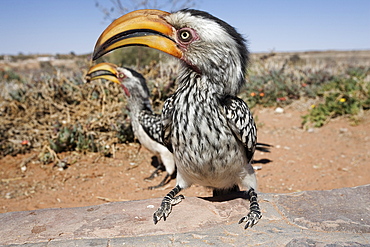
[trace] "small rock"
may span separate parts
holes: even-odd
[[[280,107],[278,107],[275,109],[275,113],[284,113],[284,109]]]
[[[309,133],[314,133],[314,128],[310,128],[306,131]]]
[[[345,167],[341,167],[343,168],[338,168],[339,171],[345,171],[345,172],[349,171],[349,169]]]
[[[348,129],[346,128],[340,128],[339,131],[340,133],[344,133],[348,131]]]
[[[66,161],[62,160],[61,160],[57,162],[56,166],[57,166],[59,171],[62,171],[68,168],[68,163]]]
[[[205,235],[195,234],[192,234],[193,238],[196,239],[202,239],[208,236]]]

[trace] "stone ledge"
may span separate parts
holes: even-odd
[[[0,245],[11,246],[111,246],[165,246],[190,245],[205,246],[211,244],[219,245],[300,246],[327,246],[370,246],[370,184],[353,188],[345,188],[327,191],[309,191],[287,194],[259,194],[259,198],[263,216],[259,223],[251,229],[244,230],[243,225],[237,225],[238,220],[247,213],[248,203],[240,198],[218,202],[200,198],[188,197],[175,207],[165,223],[162,219],[157,225],[153,224],[152,215],[161,202],[161,198],[150,199],[138,201],[118,202],[79,208],[47,209],[0,214]]]

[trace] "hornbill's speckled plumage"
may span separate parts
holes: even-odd
[[[121,85],[128,101],[128,106],[130,113],[131,123],[134,134],[141,144],[157,156],[159,162],[163,164],[167,172],[167,174],[163,180],[156,186],[148,187],[151,189],[160,187],[166,184],[175,170],[175,166],[173,156],[171,152],[166,147],[160,143],[162,130],[161,117],[160,115],[154,113],[149,99],[150,93],[144,77],[139,73],[129,68],[119,67],[110,63],[99,63],[89,69],[86,78],[88,81],[98,79],[106,79]],[[158,169],[157,168],[149,178],[155,177],[154,176]]]
[[[129,13],[115,20],[102,34],[96,44],[93,56],[94,60],[108,52],[121,47],[133,45],[139,45],[151,47],[167,53],[181,60],[183,65],[177,79],[178,87],[175,93],[165,101],[162,113],[163,135],[163,141],[173,153],[177,170],[177,185],[164,198],[160,206],[152,218],[156,224],[161,218],[166,219],[172,210],[172,206],[178,203],[183,199],[183,195],[175,196],[183,189],[195,183],[214,189],[214,194],[219,194],[238,189],[240,185],[247,189],[246,194],[250,201],[250,212],[238,222],[246,222],[245,228],[255,225],[261,217],[261,213],[257,200],[257,195],[255,191],[257,184],[255,174],[251,164],[257,140],[256,129],[252,116],[246,103],[236,96],[245,82],[245,76],[248,59],[248,52],[243,38],[233,27],[221,20],[203,11],[187,9],[172,13],[156,10],[140,10]]]

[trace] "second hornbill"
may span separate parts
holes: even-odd
[[[113,82],[119,84],[122,88],[127,98],[132,127],[135,137],[139,140],[141,144],[153,153],[157,157],[160,164],[154,172],[146,179],[152,179],[161,167],[162,164],[166,170],[167,174],[164,178],[158,185],[148,187],[151,189],[162,187],[170,180],[175,171],[175,165],[172,153],[160,142],[162,130],[161,117],[160,115],[154,113],[149,99],[150,93],[145,78],[139,73],[129,68],[119,67],[114,64],[108,63],[100,63],[90,68],[85,78],[88,81],[99,79],[105,79]]]
[[[184,197],[177,194],[183,189],[195,184],[213,188],[213,194],[218,195],[228,193],[232,191],[239,190],[239,186],[246,188],[245,195],[250,201],[250,212],[238,222],[246,222],[245,228],[255,225],[262,216],[255,191],[257,184],[255,173],[251,164],[257,141],[257,130],[251,113],[246,103],[236,96],[245,83],[245,76],[249,54],[243,37],[230,25],[206,12],[189,9],[185,9],[172,13],[156,10],[140,10],[129,13],[117,19],[105,29],[96,43],[93,55],[94,61],[108,52],[121,47],[134,45],[151,47],[169,54],[182,61],[182,66],[177,79],[178,87],[175,93],[165,101],[162,113],[162,122],[163,126],[162,141],[173,153],[177,170],[177,185],[164,198],[160,206],[154,214],[153,218],[155,225],[162,217],[165,221],[172,210],[172,206],[180,202]]]

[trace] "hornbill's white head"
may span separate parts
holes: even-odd
[[[99,64],[92,66],[87,73],[86,77],[85,77],[88,82],[92,80],[101,79],[105,79],[111,81],[120,85],[123,89],[131,104],[135,104],[139,106],[146,106],[143,108],[151,109],[149,100],[150,94],[149,90],[147,86],[145,78],[139,73],[129,68],[122,67],[118,67],[117,65],[109,63],[99,63]]]
[[[220,94],[229,94],[234,95],[238,93],[241,87],[245,82],[245,72],[248,61],[248,52],[243,38],[235,29],[225,22],[205,12],[196,10],[186,9],[174,13],[170,13],[158,10],[138,10],[127,14],[117,19],[110,25],[104,31],[99,38],[94,49],[93,60],[97,59],[103,55],[113,50],[121,47],[134,45],[151,47],[160,50],[180,59],[186,64],[185,69],[185,74],[191,71],[202,76],[206,76],[208,81],[215,85]]]

